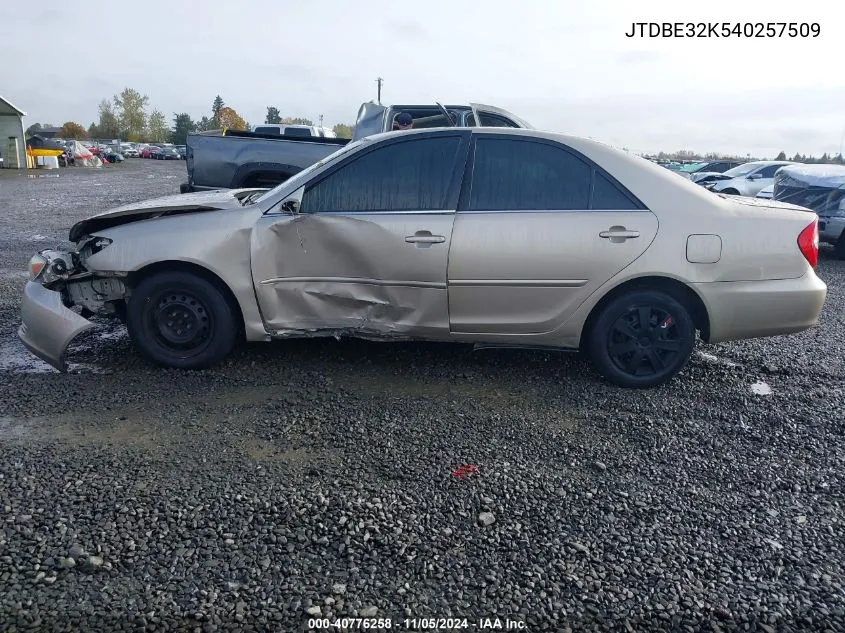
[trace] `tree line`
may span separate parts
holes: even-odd
[[[58,137],[68,139],[118,139],[133,142],[169,142],[179,145],[184,144],[189,133],[221,129],[248,130],[252,127],[233,107],[226,105],[220,94],[214,98],[209,115],[204,115],[195,121],[189,113],[174,113],[170,123],[161,110],[154,108],[148,113],[149,97],[132,88],[127,87],[110,99],[103,99],[98,106],[98,119],[86,128],[77,122],[69,121],[62,124]],[[282,117],[278,108],[270,106],[264,123],[299,124],[314,125],[309,119],[301,117]],[[352,127],[345,124],[336,124],[333,129],[337,137],[352,138]],[[41,129],[53,125],[36,123],[27,128],[27,135],[35,134]]]
[[[753,157],[744,157],[733,155],[723,154],[712,152],[704,154],[697,153],[690,150],[682,150],[669,153],[662,151],[652,157],[660,160],[681,161],[685,160],[702,161],[731,160],[767,160]],[[785,151],[781,151],[773,160],[784,161],[789,161],[810,164],[845,164],[845,160],[842,154],[832,155],[825,153],[820,157],[795,153],[792,157],[788,157]]]

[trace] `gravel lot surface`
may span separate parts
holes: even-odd
[[[396,630],[406,617],[511,617],[533,631],[844,631],[845,627],[845,444],[843,414],[845,264],[824,255],[818,270],[831,289],[820,327],[799,335],[714,346],[700,345],[689,367],[667,387],[647,392],[607,386],[575,355],[506,351],[473,353],[465,346],[308,340],[244,346],[222,367],[198,372],[164,371],[138,358],[123,330],[106,324],[71,349],[72,372],[62,376],[26,353],[15,337],[26,262],[34,251],[63,242],[71,223],[116,204],[178,192],[185,163],[135,160],[107,169],[0,175],[0,630],[8,631],[298,631],[312,615],[393,617]]]

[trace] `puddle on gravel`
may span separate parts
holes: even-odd
[[[46,363],[29,352],[19,340],[13,339],[0,343],[0,371],[12,373],[45,373],[56,372],[56,370]]]
[[[57,370],[28,351],[23,343],[15,336],[0,344],[0,371],[18,374],[30,374],[59,373]],[[87,349],[106,341],[120,340],[128,336],[123,328],[118,327],[99,330],[86,342],[74,347],[74,350]],[[84,374],[88,373],[101,374],[108,374],[111,370],[87,362],[68,362],[68,374]]]
[[[30,429],[28,428],[17,419],[9,416],[0,416],[0,440],[5,439],[19,439],[27,437],[31,434]]]

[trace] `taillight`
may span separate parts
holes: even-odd
[[[818,264],[819,244],[818,218],[814,218],[810,225],[803,229],[799,235],[797,241],[799,248],[801,252],[814,269]]]

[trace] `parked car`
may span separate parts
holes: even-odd
[[[643,159],[594,141],[531,130],[449,128],[381,134],[349,144],[269,191],[243,189],[178,195],[126,205],[74,224],[69,233],[74,251],[47,250],[33,257],[23,299],[20,338],[30,350],[57,368],[64,368],[67,344],[93,324],[72,309],[124,318],[137,349],[154,362],[170,367],[199,369],[222,361],[240,336],[250,341],[319,336],[346,336],[385,340],[420,339],[472,343],[486,347],[541,346],[584,351],[601,374],[618,385],[644,388],[665,382],[683,368],[693,351],[696,329],[709,343],[798,332],[816,324],[826,296],[826,285],[816,276],[818,224],[814,213],[793,205],[718,196]]]
[[[180,160],[181,156],[179,152],[176,148],[171,146],[172,147],[163,147],[158,149],[153,157],[159,160]]]
[[[154,157],[155,152],[160,148],[156,146],[149,145],[140,150],[140,157],[149,159]]]
[[[720,160],[708,162],[699,163],[686,170],[681,170],[687,173],[689,178],[694,182],[702,182],[708,180],[712,176],[720,174],[743,164],[748,161],[734,160]]]
[[[775,177],[773,199],[806,207],[816,212],[819,217],[819,225],[820,241],[834,246],[834,255],[839,259],[845,259],[845,166],[817,164],[796,164],[779,169]]]
[[[270,187],[277,185],[301,170],[323,159],[349,141],[344,139],[265,134],[229,130],[224,133],[217,131],[192,134],[187,137],[188,156],[186,161],[188,181],[180,186],[181,193],[213,189],[264,186]],[[514,115],[496,107],[473,104],[468,106],[416,105],[397,105],[389,106],[368,102],[360,107],[353,135],[354,140],[393,129],[400,114],[410,116],[414,129],[442,126],[472,127],[480,120],[480,126],[530,128],[529,124]]]
[[[139,157],[139,152],[137,148],[133,145],[129,144],[121,145],[121,152],[126,158],[133,157]]]
[[[762,199],[773,199],[773,194],[774,184],[766,186],[758,192],[755,197]]]
[[[113,148],[101,148],[101,155],[107,162],[112,163],[123,162],[125,158],[122,153]]]
[[[185,145],[179,145],[175,146],[179,154],[181,159],[185,160],[187,153],[187,149]]]
[[[721,193],[729,195],[754,196],[761,190],[774,182],[774,177],[777,170],[786,165],[793,164],[787,161],[754,161],[739,166],[729,170],[718,176],[714,180],[706,182],[703,186],[716,193]]]

